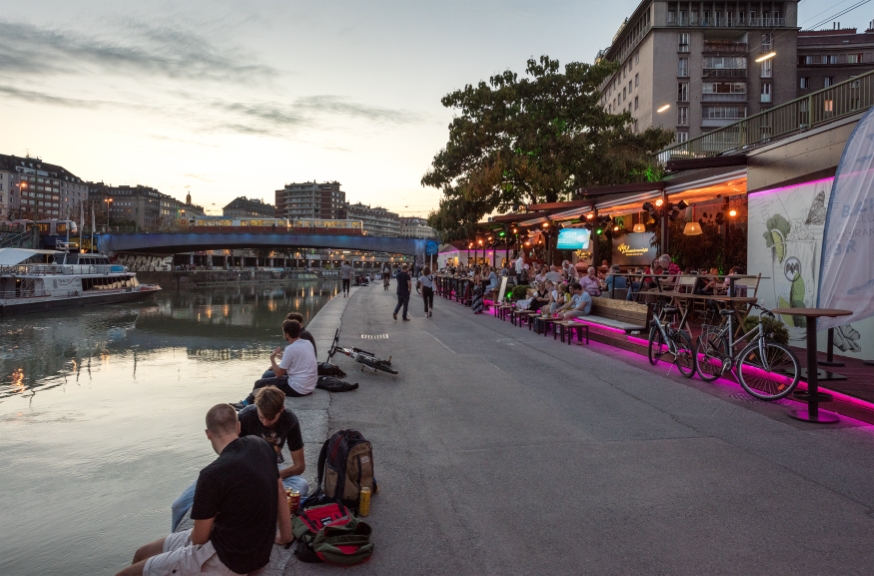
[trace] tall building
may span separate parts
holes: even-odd
[[[381,207],[373,207],[359,203],[353,204],[347,204],[345,210],[347,220],[361,220],[365,234],[375,236],[389,236],[396,237],[400,236],[400,232],[401,224],[399,215]]]
[[[203,215],[204,211],[202,207],[190,203],[190,195],[182,202],[153,188],[145,186],[109,186],[101,182],[99,183],[89,183],[89,201],[96,213],[102,213],[110,226],[132,226],[141,231],[163,231],[176,229],[181,220],[187,220],[194,216]]]
[[[38,158],[22,157],[11,155],[0,155],[0,218],[5,219],[25,218],[30,219],[77,218],[79,206],[86,202],[88,197],[88,188],[86,183],[63,167],[45,162]]]
[[[276,214],[276,207],[266,203],[259,199],[250,199],[243,196],[235,199],[223,208],[223,215],[227,217],[256,217],[274,218]]]
[[[423,218],[413,217],[401,217],[400,224],[399,236],[409,238],[437,238],[436,231],[427,224],[427,220]]]
[[[874,20],[864,33],[857,34],[856,28],[798,32],[797,57],[797,93],[799,97],[849,79],[864,72],[874,69]]]
[[[289,219],[306,218],[339,219],[344,218],[345,194],[340,188],[340,182],[329,182],[323,183],[308,182],[286,184],[284,188],[275,192],[276,204],[275,216]]]
[[[617,62],[620,68],[600,86],[602,106],[613,114],[629,111],[633,118],[633,127],[637,132],[653,126],[676,131],[679,143],[795,98],[796,72],[797,0],[769,1],[707,2],[643,0],[631,16],[623,22],[608,48],[599,52],[598,57]],[[773,51],[773,57],[758,63],[754,60]]]

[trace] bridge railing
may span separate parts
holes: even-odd
[[[657,155],[659,162],[663,164],[670,160],[690,159],[714,156],[741,150],[822,125],[866,110],[874,106],[874,70],[851,79],[812,93],[689,140],[664,149]]]

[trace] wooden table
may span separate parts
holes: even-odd
[[[838,309],[804,308],[784,308],[771,310],[774,314],[802,316],[806,317],[807,359],[807,389],[808,409],[790,410],[789,417],[808,422],[828,424],[839,422],[838,417],[832,414],[819,414],[819,401],[830,401],[831,397],[827,395],[821,396],[818,390],[818,372],[816,326],[817,319],[821,317],[834,317],[851,315],[853,311]]]

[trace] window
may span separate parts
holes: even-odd
[[[640,58],[640,57],[639,53],[636,53],[634,57],[634,63],[635,65],[639,64]]]
[[[687,33],[680,33],[678,36],[679,40],[678,45],[678,52],[690,52],[689,41],[690,35]]]
[[[746,107],[728,106],[719,106],[715,107],[704,108],[704,117],[710,119],[743,119],[746,115]]]
[[[670,9],[667,13],[667,23],[672,25],[675,21],[675,15],[676,15],[675,11],[671,10]]]
[[[846,56],[846,60],[847,64],[857,64],[861,62],[861,54],[849,54]]]
[[[772,47],[772,37],[771,33],[763,33],[761,36],[761,53],[766,53],[771,51]]]
[[[634,103],[634,110],[637,110],[639,107],[639,103],[638,98],[639,97],[635,96]]]
[[[766,60],[761,63],[761,78],[772,78],[772,60]]]
[[[689,102],[689,82],[679,82],[678,85],[678,98],[677,98],[679,102]]]
[[[800,88],[803,89],[809,89],[810,87],[810,77],[801,77],[800,80]]]
[[[677,124],[680,126],[688,126],[688,107],[678,107],[678,119]]]
[[[676,136],[677,143],[684,143],[688,141],[688,136],[689,136],[687,132],[678,132],[677,131]]]
[[[772,101],[771,96],[772,87],[771,83],[765,82],[767,83],[762,83],[761,88],[761,96],[760,101],[763,103],[769,103]]]
[[[829,60],[828,61],[823,63],[832,64],[837,64],[837,55],[830,55],[826,57],[823,59],[827,58]]]
[[[705,82],[702,87],[704,94],[746,94],[746,84],[742,82]]]
[[[678,61],[678,77],[689,77],[689,59],[684,57],[680,57]]]
[[[834,101],[832,100],[824,100],[823,104],[823,108],[824,112],[834,112]]]
[[[623,101],[627,96],[627,94],[626,89],[627,88],[623,87],[623,91],[622,95]]]
[[[714,14],[714,25],[718,27],[719,25],[720,27],[720,19],[721,13],[717,10]]]
[[[639,85],[639,74],[635,74],[634,85],[636,87],[640,86]]]
[[[823,64],[828,64],[829,62],[829,57],[826,55],[824,55],[820,57],[820,63]]]
[[[824,87],[829,87],[835,84],[835,78],[833,77],[825,77],[824,80]]]
[[[632,82],[630,79],[628,86],[628,90],[629,96],[632,91]]]
[[[747,62],[745,57],[719,57],[705,56],[703,59],[703,69],[730,69],[745,70]]]

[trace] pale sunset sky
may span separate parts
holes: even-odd
[[[620,23],[639,4],[637,0],[594,1],[408,0],[345,1],[233,0],[142,1],[112,0],[0,0],[0,153],[37,156],[68,169],[81,178],[115,184],[146,184],[181,199],[190,191],[195,202],[214,212],[240,194],[273,202],[275,190],[292,181],[340,181],[349,201],[383,205],[404,215],[424,215],[438,204],[439,192],[418,184],[433,156],[445,144],[452,113],[440,105],[442,95],[510,68],[521,73],[528,58],[546,54],[561,61],[592,61],[598,50],[607,46]],[[799,19],[803,28],[853,4],[855,0],[802,0]],[[874,14],[865,6],[839,18],[844,27],[855,26],[863,31]]]

